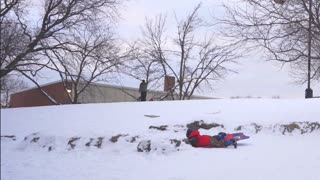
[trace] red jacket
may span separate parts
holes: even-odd
[[[192,145],[194,145],[196,147],[201,147],[208,146],[210,144],[210,140],[211,136],[207,135],[200,135],[199,131],[195,130],[191,132],[188,136],[188,138],[189,140],[193,138],[196,138],[196,143]]]

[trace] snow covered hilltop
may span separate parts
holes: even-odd
[[[248,168],[256,169],[254,173],[261,175],[258,179],[318,179],[315,173],[320,167],[320,142],[318,137],[320,130],[320,100],[314,99],[287,100],[281,99],[238,99],[236,100],[200,100],[184,101],[90,104],[5,109],[1,109],[1,179],[128,179],[190,179],[199,178],[197,171],[216,171],[217,178],[224,179],[244,178],[249,179],[257,179],[244,170]],[[239,147],[235,150],[231,148],[224,149],[193,148],[185,142],[185,134],[187,127],[195,127],[200,128],[200,133],[213,135],[221,131],[230,132],[244,132],[252,137],[239,143]],[[185,165],[185,159],[202,168]],[[229,167],[229,164],[243,164],[240,170],[234,166]],[[227,170],[238,174],[225,176]],[[200,175],[202,179],[211,179],[210,176]],[[257,169],[257,162],[262,169]],[[74,166],[66,170],[66,166]],[[39,168],[44,169],[39,174]],[[280,168],[281,163],[286,166]],[[140,162],[138,166],[133,164]],[[166,170],[165,174],[161,173]]]

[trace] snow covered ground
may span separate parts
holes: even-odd
[[[98,180],[151,180],[192,180],[196,179],[207,180],[217,179],[222,180],[232,180],[236,179],[255,180],[285,179],[294,180],[306,179],[311,180],[319,180],[320,158],[320,128],[316,125],[311,133],[301,134],[303,124],[314,123],[320,123],[320,99],[287,100],[283,99],[240,99],[236,100],[205,100],[162,102],[147,102],[125,103],[93,104],[54,106],[27,108],[1,109],[1,180],[51,180],[64,179],[85,180],[89,179]],[[200,133],[214,135],[221,131],[230,132],[236,132],[236,128],[241,127],[241,131],[250,136],[250,139],[240,141],[237,150],[232,147],[218,149],[214,148],[194,148],[184,142],[187,124],[201,120],[206,123],[216,123],[224,126],[213,128],[208,130],[200,129]],[[149,139],[151,143],[151,152],[138,152],[137,147],[140,142]],[[300,122],[300,126],[291,133],[283,131],[285,127],[293,122]],[[150,126],[157,127],[164,127],[166,131],[150,128]],[[145,115],[155,115],[160,117],[150,118]],[[179,145],[171,142],[180,141]]]

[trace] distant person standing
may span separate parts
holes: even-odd
[[[140,94],[141,92],[140,100],[142,101],[146,101],[147,91],[147,82],[146,84],[145,80],[142,80],[141,84],[140,82],[139,90]]]

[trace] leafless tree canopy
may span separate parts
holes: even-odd
[[[199,89],[201,84],[211,85],[214,81],[222,79],[230,69],[226,68],[228,64],[237,62],[235,60],[241,55],[237,53],[235,46],[218,46],[215,42],[213,37],[204,37],[199,35],[198,33],[203,32],[204,28],[202,20],[198,15],[200,3],[189,15],[182,19],[177,21],[176,32],[178,33],[169,36],[165,34],[166,26],[166,18],[163,16],[158,16],[154,19],[146,19],[145,27],[143,30],[143,39],[139,40],[135,45],[135,53],[132,58],[134,63],[131,62],[130,66],[130,72],[136,72],[130,75],[132,75],[139,79],[146,79],[149,85],[153,82],[160,82],[165,75],[174,76],[177,81],[176,87],[174,87],[179,99],[188,99]]]
[[[227,15],[227,16],[219,21],[223,24],[223,34],[236,43],[240,43],[247,48],[258,47],[264,48],[269,54],[269,60],[274,60],[290,64],[293,69],[293,73],[305,83],[307,75],[308,39],[308,29],[309,15],[311,15],[312,54],[311,56],[312,62],[311,73],[312,79],[320,79],[320,55],[319,51],[320,37],[320,1],[316,0],[312,0],[312,11],[309,10],[309,0],[276,0],[272,1],[246,0],[234,5],[230,3],[224,5]]]
[[[108,23],[109,20],[117,15],[117,10],[121,0],[44,0],[41,8],[39,17],[36,20],[31,18],[27,12],[29,1],[17,0],[1,0],[0,18],[1,28],[1,78],[13,71],[28,71],[34,74],[45,65],[49,62],[43,62],[43,56],[44,51],[49,51],[63,48],[71,42],[67,41],[74,30],[85,26],[92,26],[98,23]]]
[[[108,73],[114,71],[114,69],[120,62],[121,57],[116,56],[121,52],[116,46],[114,36],[111,30],[111,25],[118,15],[118,9],[122,0],[45,0],[40,2],[39,6],[33,7],[30,1],[24,0],[1,0],[0,18],[1,28],[0,32],[1,36],[1,53],[0,57],[1,63],[1,79],[15,72],[21,74],[34,83],[41,91],[45,96],[51,96],[42,90],[36,80],[36,76],[39,76],[42,69],[50,69],[56,71],[60,76],[63,81],[71,81],[74,85],[72,102],[77,103],[78,97],[91,82],[99,80]],[[40,12],[31,14],[27,11],[34,12]],[[82,82],[81,89],[78,85]]]
[[[165,16],[159,15],[154,20],[146,18],[145,27],[142,32],[143,38],[130,45],[130,49],[132,49],[130,54],[130,58],[128,62],[124,64],[124,68],[122,72],[133,78],[140,80],[146,80],[149,89],[155,89],[163,85],[160,81],[167,73],[167,66],[165,65],[167,56],[167,52],[163,49],[166,44],[166,40],[163,39],[164,35],[164,31],[166,20]]]
[[[98,27],[93,28],[85,27],[83,30],[79,29],[73,31],[72,35],[69,40],[71,43],[61,49],[45,51],[46,55],[50,60],[50,65],[57,69],[63,82],[66,82],[65,86],[67,87],[67,81],[72,83],[72,97],[70,96],[73,103],[77,103],[79,95],[93,82],[98,81],[103,81],[109,73],[114,73],[120,64],[121,64],[123,57],[120,56],[119,49],[116,44],[116,40],[114,38],[112,33],[107,29],[101,29]]]
[[[28,87],[28,85],[22,80],[17,76],[9,75],[11,76],[6,76],[5,78],[1,78],[1,107],[9,107],[9,103],[10,97],[11,94],[16,92],[20,90],[22,90]]]

